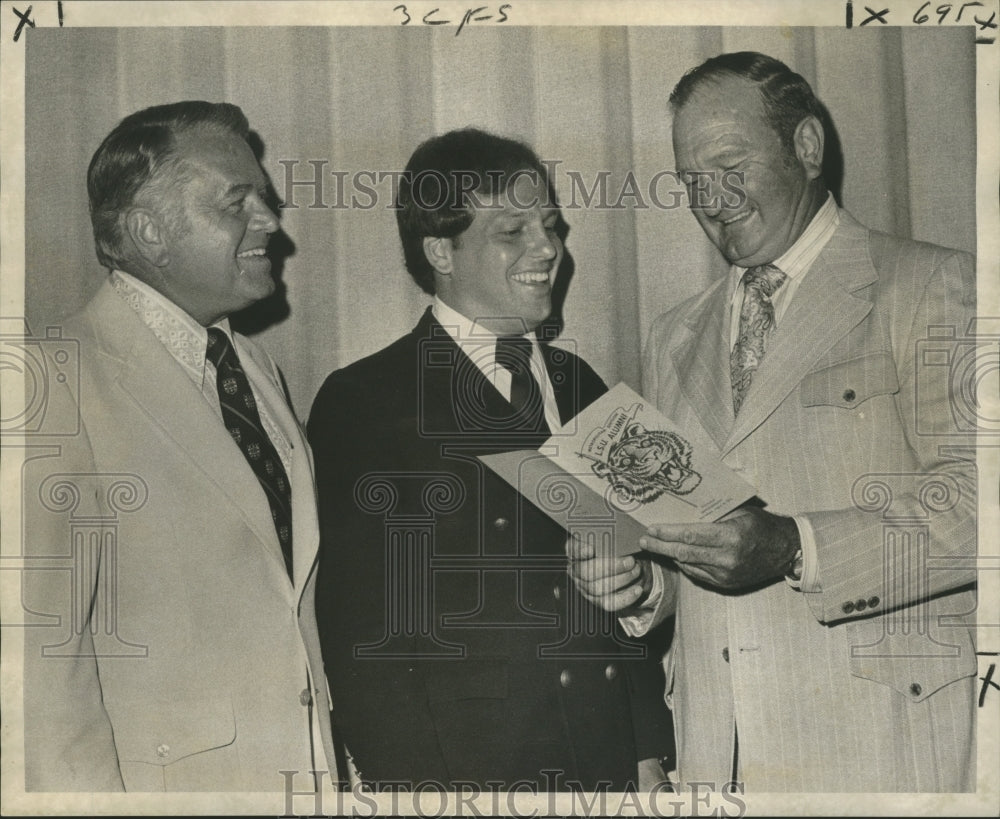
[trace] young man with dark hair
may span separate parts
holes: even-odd
[[[543,166],[527,145],[468,128],[428,140],[414,152],[399,189],[398,224],[408,270],[434,301],[413,331],[378,353],[332,374],[315,398],[308,429],[316,460],[323,546],[317,601],[325,660],[331,672],[335,722],[365,782],[412,789],[422,784],[551,790],[650,787],[664,777],[657,761],[672,747],[656,664],[644,661],[642,647],[626,642],[609,616],[583,600],[566,580],[565,532],[476,459],[476,455],[537,447],[606,390],[599,376],[580,358],[537,337],[534,330],[550,315],[552,287],[563,253],[558,228],[559,213]]]

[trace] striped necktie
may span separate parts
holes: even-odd
[[[265,491],[288,574],[292,577],[292,522],[291,487],[277,451],[263,428],[253,393],[236,351],[228,337],[221,329],[208,328],[208,343],[206,356],[216,367],[219,399],[225,425]]]

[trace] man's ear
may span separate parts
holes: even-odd
[[[815,116],[808,116],[799,123],[794,134],[794,143],[796,155],[801,165],[805,168],[808,178],[812,180],[822,175],[822,170],[824,154],[824,140],[825,136],[822,124]]]
[[[125,223],[128,234],[137,251],[148,264],[157,267],[164,267],[169,261],[169,249],[167,245],[164,226],[156,214],[147,208],[135,207],[127,213]]]
[[[424,254],[437,273],[441,275],[450,275],[453,271],[453,244],[451,239],[446,237],[424,237],[423,242]]]

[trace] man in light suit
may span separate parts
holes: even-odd
[[[613,560],[574,548],[572,573],[589,598],[621,613],[634,632],[676,612],[676,638],[666,659],[667,695],[675,718],[681,783],[740,781],[747,791],[957,791],[975,788],[973,611],[976,516],[974,440],[953,422],[948,366],[935,366],[966,331],[975,308],[974,261],[968,254],[870,231],[836,206],[822,179],[824,132],[820,107],[807,83],[774,58],[746,52],[715,57],[684,76],[671,96],[674,148],[678,171],[689,182],[694,216],[732,266],[730,275],[656,320],[645,355],[644,390],[663,412],[720,450],[726,463],[757,487],[759,498],[716,524],[653,526],[641,544],[653,558]],[[731,177],[740,173],[742,195],[732,196]],[[920,353],[936,337],[937,360]]]
[[[399,188],[397,219],[408,272],[435,299],[413,330],[386,348],[329,376],[315,399],[307,428],[316,459],[322,541],[317,599],[323,651],[334,691],[336,723],[363,780],[381,788],[420,786],[546,790],[648,788],[664,779],[657,760],[671,752],[671,739],[658,664],[616,630],[614,619],[580,598],[566,578],[565,531],[476,459],[477,455],[536,448],[606,390],[600,378],[583,360],[535,335],[552,310],[552,290],[563,254],[559,217],[544,167],[527,145],[473,128],[431,138],[414,151]]]
[[[24,683],[26,788],[43,791],[285,791],[307,791],[327,775],[335,779],[327,690],[313,610],[318,529],[310,452],[284,394],[277,368],[262,349],[230,328],[227,316],[269,295],[276,288],[265,249],[279,222],[265,202],[267,181],[247,141],[248,120],[231,104],[189,101],[145,109],[125,118],[105,139],[90,162],[88,188],[98,259],[112,271],[90,304],[62,326],[62,338],[79,344],[79,378],[57,353],[48,363],[55,373],[44,422],[53,432],[73,430],[67,437],[53,437],[25,467],[25,609],[39,622],[26,630]]]

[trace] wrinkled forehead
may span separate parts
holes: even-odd
[[[673,113],[673,132],[675,140],[681,135],[708,127],[730,125],[737,126],[751,126],[766,122],[766,113],[758,85],[744,78],[733,75],[707,78],[693,90],[687,100]]]
[[[739,77],[725,77],[704,81],[675,113],[672,125],[673,147],[678,170],[688,170],[711,164],[723,156],[752,149],[778,149],[779,138],[767,117],[762,98],[756,84]]]
[[[172,153],[173,157],[186,171],[206,180],[225,181],[231,184],[251,184],[258,187],[264,179],[263,172],[249,143],[239,135],[224,129],[199,126],[176,134]]]

